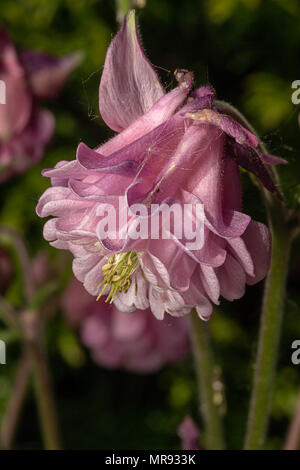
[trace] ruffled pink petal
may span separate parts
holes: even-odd
[[[254,266],[252,258],[243,239],[238,237],[233,239],[228,239],[227,242],[230,247],[231,253],[235,258],[241,265],[245,271],[249,276],[254,276]],[[252,224],[252,220],[248,226],[248,227]],[[245,234],[248,228],[244,233]]]
[[[160,295],[159,291],[152,287],[150,287],[149,292],[149,299],[151,311],[158,320],[163,320],[164,318],[165,311],[165,307]]]
[[[208,321],[210,318],[213,312],[213,308],[211,303],[209,301],[205,296],[202,296],[202,298],[198,300],[198,302],[196,306],[196,311],[200,319],[204,321]]]
[[[201,320],[205,321],[209,320],[213,312],[213,308],[211,302],[206,295],[201,281],[197,272],[195,271],[192,277],[190,284],[190,288],[183,294],[183,298],[187,306],[190,306],[190,311],[192,308],[196,308],[196,311]]]
[[[263,224],[252,220],[242,237],[247,249],[251,256],[253,262],[254,268],[254,276],[247,275],[247,284],[251,285],[256,283],[263,279],[266,275],[270,267],[271,261],[271,257],[272,241],[270,232],[268,228]]]
[[[36,209],[39,216],[42,217],[46,217],[50,215],[57,216],[70,215],[70,211],[85,209],[92,206],[94,202],[90,201],[82,200],[73,196],[69,188],[61,187],[51,187],[53,188],[48,188],[40,199]]]
[[[114,300],[114,304],[117,309],[122,312],[127,313],[131,313],[136,311],[136,306],[133,304],[129,304],[125,302],[124,301],[124,296],[117,294],[117,295]]]
[[[173,289],[169,289],[162,294],[161,294],[165,308],[165,311],[171,315],[175,317],[181,317],[187,314],[187,312],[188,314],[190,309],[186,307],[184,300],[181,294]]]
[[[74,258],[72,268],[73,266],[73,271],[75,276],[80,282],[84,282],[84,280],[86,276],[91,269],[96,266],[99,261],[99,255],[95,254],[88,254],[85,256],[79,256]]]
[[[168,273],[168,280],[172,288],[180,292],[186,291],[189,287],[190,279],[197,263],[182,250],[176,244],[169,240],[151,240],[148,246],[148,251],[162,262]]]
[[[57,249],[69,250],[72,254],[72,251],[70,247],[70,243],[69,243],[65,241],[60,240],[56,240],[51,242],[50,241],[50,246],[51,246]]]
[[[49,219],[45,224],[43,230],[43,235],[46,240],[49,241],[55,240],[57,237],[57,231],[56,224],[58,219],[56,218],[51,218],[53,219]]]
[[[95,171],[117,175],[131,176],[135,176],[137,172],[139,162],[142,158],[143,154],[141,156],[135,152],[130,159],[126,159],[127,155],[123,156],[125,152],[124,151],[120,151],[107,157],[102,156],[100,153],[93,150],[83,143],[80,143],[77,149],[77,160],[85,169]],[[135,142],[129,147],[136,146]]]
[[[76,159],[71,161],[61,161],[56,164],[54,168],[47,168],[42,171],[42,175],[58,181],[62,181],[65,183],[70,178],[74,177],[79,178],[83,178],[90,174],[87,170],[82,167]],[[54,184],[54,186],[59,186],[59,184]],[[62,184],[62,186],[66,186],[66,184]]]
[[[232,301],[241,298],[245,292],[246,276],[244,271],[240,264],[228,253],[224,265],[216,269],[216,273],[219,281],[220,287],[220,292],[222,296],[226,299]]]
[[[198,270],[202,283],[204,289],[209,298],[216,304],[219,305],[220,287],[219,281],[214,269],[212,267],[201,264],[199,269]]]
[[[99,287],[98,287],[103,278],[102,273],[102,266],[105,264],[106,260],[102,258],[100,258],[100,260],[93,268],[89,270],[84,279],[83,285],[87,292],[94,296],[98,295],[100,290]]]
[[[171,155],[176,148],[184,131],[184,120],[174,117],[154,129],[144,136],[137,139],[135,141],[109,156],[105,157],[98,153],[98,151],[93,151],[83,144],[80,144],[77,151],[77,159],[81,166],[92,173],[106,175],[103,181],[98,180],[99,190],[108,195],[124,193],[126,192],[129,205],[140,201],[147,193],[147,189],[150,190],[156,177],[165,163],[165,154]],[[76,183],[77,188],[83,183]],[[83,185],[81,190],[85,191]],[[54,174],[50,172],[50,177]],[[89,182],[86,186],[91,186]],[[80,193],[82,197],[83,192]],[[94,192],[95,197],[97,193]]]

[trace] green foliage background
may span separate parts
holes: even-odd
[[[234,104],[251,120],[273,153],[285,157],[290,163],[279,171],[288,205],[298,208],[300,201],[300,155],[298,114],[300,109],[291,102],[291,82],[300,78],[300,3],[296,0],[216,0],[212,1],[148,0],[145,7],[139,10],[138,15],[144,48],[168,89],[173,83],[172,72],[178,67],[194,71],[197,85],[210,83],[216,88],[218,97]],[[57,123],[55,137],[42,162],[22,176],[11,180],[1,187],[0,220],[4,223],[17,229],[24,235],[32,258],[42,249],[47,252],[55,269],[62,253],[48,247],[42,236],[42,221],[35,215],[35,206],[39,197],[49,184],[40,175],[41,168],[53,166],[58,160],[74,158],[78,142],[82,140],[92,147],[104,141],[111,135],[98,114],[98,87],[106,50],[113,34],[117,31],[115,1],[103,0],[1,0],[0,21],[7,25],[15,42],[23,49],[39,49],[59,56],[80,49],[86,57],[73,74],[56,102],[47,105],[55,114]],[[183,363],[166,368],[156,375],[140,376],[120,371],[106,371],[94,365],[76,337],[65,322],[61,311],[48,324],[46,338],[54,381],[65,449],[177,449],[180,444],[175,430],[187,412],[197,418],[193,364],[190,355]],[[262,288],[262,284],[248,288],[244,298],[233,303],[222,301],[211,322],[216,361],[222,370],[222,379],[225,383],[226,401],[223,406],[227,437],[230,448],[242,448],[256,346]],[[300,338],[299,294],[300,246],[296,241],[292,254],[278,372],[272,410],[271,431],[267,446],[273,449],[280,449],[294,408],[300,384],[300,368],[291,364],[291,341]],[[29,393],[17,437],[16,448],[41,448],[33,394]],[[20,347],[12,338],[8,351],[8,365],[0,368],[0,417],[9,396]],[[264,208],[257,189],[251,183],[247,175],[243,175],[245,210],[258,220],[265,221]],[[24,301],[23,284],[16,261],[14,279],[7,296],[14,305],[22,307]],[[71,259],[68,257],[68,267],[62,275],[62,285],[71,273]]]

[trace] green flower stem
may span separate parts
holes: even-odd
[[[8,328],[10,328],[14,331],[19,331],[20,329],[19,319],[16,312],[12,306],[7,302],[5,298],[0,295],[0,316],[1,318]]]
[[[245,446],[246,449],[261,449],[264,443],[268,426],[274,380],[281,329],[286,280],[291,242],[296,233],[293,227],[293,216],[286,207],[260,185],[267,211],[269,223],[272,235],[272,256],[271,267],[265,285],[263,304],[260,326],[259,338],[252,394],[251,398]],[[224,112],[230,115],[257,136],[255,130],[243,115],[231,105],[222,101],[215,101],[215,105]],[[275,182],[279,186],[280,181],[275,166],[270,166],[269,169]],[[264,154],[269,152],[262,141],[258,139],[260,149]]]
[[[33,371],[35,386],[36,398],[38,406],[44,442],[44,446],[46,450],[57,450],[61,449],[60,439],[58,429],[55,403],[52,391],[52,386],[46,360],[43,351],[36,345],[32,345],[31,350],[31,355],[33,367]]]
[[[42,334],[39,313],[32,311],[28,311],[23,313],[23,319],[27,343],[33,375],[35,392],[44,444],[45,450],[57,450],[61,449],[60,437],[59,432],[56,408],[50,375],[48,367],[47,360],[41,341]]]
[[[283,308],[285,293],[286,276],[287,276],[291,237],[286,223],[283,205],[273,199],[267,203],[269,219],[272,233],[272,258],[271,267],[266,281],[260,327],[258,348],[257,355],[254,378],[254,384],[252,392],[246,439],[245,448],[253,450],[262,448],[264,444],[267,430],[271,405],[272,392],[274,380],[281,329]]]
[[[16,430],[19,420],[25,396],[28,386],[30,374],[30,364],[29,355],[27,349],[24,349],[23,353],[18,366],[14,383],[7,407],[1,422],[0,437],[0,448],[8,450],[12,447]]]
[[[214,366],[211,351],[208,324],[202,321],[198,316],[195,310],[190,313],[191,323],[191,334],[196,373],[197,378],[199,411],[202,416],[204,424],[204,437],[206,450],[219,450],[224,449],[224,444],[222,424],[219,412],[214,402],[213,379]]]
[[[13,229],[0,224],[0,241],[3,237],[14,245],[22,269],[27,305],[27,310],[22,313],[18,314],[8,302],[0,296],[0,313],[9,327],[20,332],[24,343],[24,351],[16,377],[15,387],[13,389],[11,400],[8,405],[4,421],[1,426],[0,445],[6,448],[11,446],[15,429],[22,406],[23,400],[26,390],[29,371],[33,374],[38,409],[45,448],[48,450],[61,449],[56,412],[56,409],[46,357],[41,340],[41,332],[43,321],[41,310],[48,297],[57,289],[57,284],[50,283],[42,289],[37,292],[34,277],[32,273],[32,264],[23,239],[20,234]]]
[[[24,284],[25,289],[26,299],[29,300],[33,297],[35,290],[35,284],[33,276],[31,274],[31,262],[23,239],[19,232],[12,228],[0,224],[0,239],[8,240],[13,245],[18,256],[22,271]]]

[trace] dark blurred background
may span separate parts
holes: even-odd
[[[143,46],[168,90],[173,84],[173,72],[177,67],[194,71],[197,85],[211,84],[215,87],[218,97],[235,105],[247,116],[273,153],[288,159],[289,165],[279,169],[283,189],[289,205],[296,207],[300,204],[300,131],[298,121],[299,108],[291,103],[291,83],[300,78],[300,4],[298,0],[197,0],[191,1],[169,0],[148,0],[142,8],[137,8]],[[77,144],[81,139],[92,148],[112,135],[98,115],[98,87],[107,47],[117,30],[115,1],[104,0],[1,0],[0,19],[8,28],[15,43],[22,49],[38,49],[58,56],[80,49],[84,54],[84,60],[71,77],[56,102],[47,105],[55,114],[57,123],[54,141],[41,162],[21,177],[12,179],[1,186],[0,221],[17,229],[25,236],[31,256],[35,256],[41,249],[48,252],[53,267],[62,253],[48,246],[42,236],[43,222],[35,214],[36,201],[50,183],[40,176],[41,168],[50,167],[60,160],[74,159]],[[191,355],[182,363],[167,367],[157,374],[143,375],[102,369],[93,363],[74,332],[66,324],[61,311],[48,323],[47,343],[65,449],[175,449],[181,446],[175,430],[187,413],[192,414],[197,420],[196,389]],[[248,288],[244,298],[233,303],[224,301],[216,311],[211,322],[213,344],[220,377],[225,384],[226,399],[221,404],[224,415],[228,443],[230,448],[242,447],[255,356],[262,288],[262,283]],[[299,242],[293,245],[278,371],[272,409],[271,429],[267,447],[277,449],[281,447],[296,401],[300,385],[300,367],[291,364],[291,342],[300,338],[299,292],[300,248]],[[28,395],[17,437],[16,448],[41,448],[41,443],[33,393]],[[13,341],[8,350],[7,366],[0,369],[0,416],[4,409],[11,389],[19,348]],[[250,213],[256,220],[265,221],[265,212],[259,193],[247,175],[243,174],[245,212]],[[18,265],[7,296],[14,305],[21,306],[24,298]],[[67,258],[68,267],[64,277],[71,275],[71,258]]]

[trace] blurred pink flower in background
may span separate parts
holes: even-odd
[[[194,421],[190,416],[186,416],[180,425],[177,430],[178,434],[181,439],[181,445],[183,450],[201,450],[200,446],[199,441],[200,432],[198,427]]]
[[[136,32],[135,15],[133,10],[126,15],[121,30],[113,40],[108,50],[101,80],[99,96],[100,112],[103,119],[118,134],[94,151],[81,142],[78,147],[76,160],[59,162],[54,169],[44,170],[43,175],[51,178],[52,187],[46,190],[39,201],[37,212],[41,217],[54,216],[44,226],[44,237],[56,248],[69,250],[74,254],[73,272],[91,295],[107,295],[119,310],[131,312],[150,308],[156,318],[163,319],[166,312],[174,316],[186,315],[194,306],[202,319],[208,320],[212,312],[212,303],[219,305],[220,296],[232,301],[243,296],[246,284],[254,284],[264,278],[270,266],[271,240],[268,228],[242,212],[242,197],[239,164],[256,175],[265,187],[280,198],[280,194],[265,165],[285,162],[277,157],[261,154],[256,137],[229,116],[222,114],[214,104],[215,92],[209,87],[198,88],[192,92],[193,74],[184,70],[175,71],[178,86],[167,94],[141,48]],[[139,221],[139,216],[135,214],[121,226],[111,232],[105,240],[99,235],[100,212],[105,204],[113,205],[118,216],[119,197],[125,197],[129,208],[135,203],[144,204],[146,208],[151,204],[190,204],[194,208],[199,204],[204,207],[204,243],[201,249],[193,250],[188,247],[187,240],[176,237],[174,223],[170,229],[172,238],[168,240],[122,238],[121,233],[125,226],[129,234]]]
[[[63,85],[69,74],[78,64],[80,60],[80,55],[76,53],[59,59],[37,52],[18,53],[5,31],[1,30],[0,35],[0,79],[5,83],[5,104],[0,104],[0,183],[17,174],[22,173],[41,159],[54,131],[55,119],[51,112],[38,106],[37,99],[42,98],[51,98],[55,96]]]
[[[31,269],[33,277],[37,286],[40,286],[45,284],[55,277],[53,272],[52,272],[48,256],[46,252],[41,249],[36,255],[32,261]]]
[[[83,344],[89,348],[93,359],[97,364],[106,368],[120,368],[141,373],[147,373],[156,371],[167,364],[176,362],[182,359],[189,349],[188,323],[186,318],[173,318],[169,316],[161,322],[154,317],[149,309],[128,314],[119,311],[112,305],[105,303],[103,298],[98,303],[88,294],[77,280],[73,279],[64,294],[62,304],[66,317],[72,326],[79,329]]]

